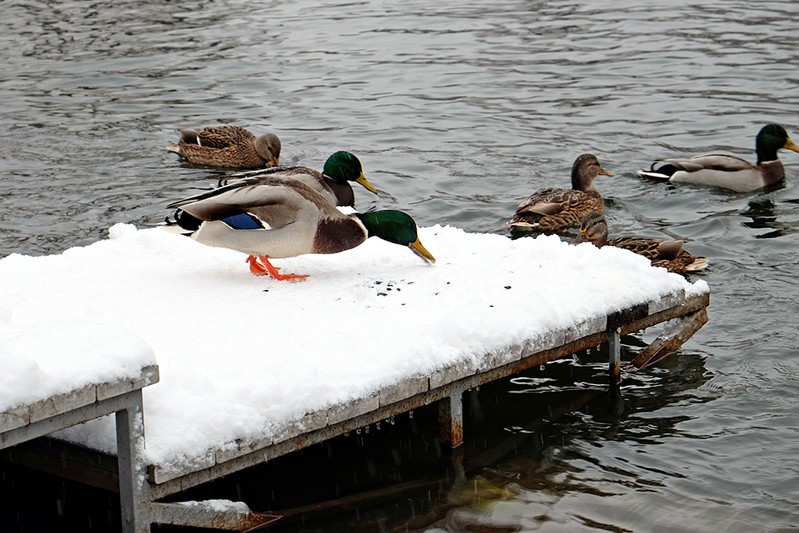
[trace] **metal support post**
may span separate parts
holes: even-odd
[[[121,507],[122,529],[123,533],[149,533],[151,518],[151,500],[148,481],[146,474],[146,466],[143,455],[145,441],[142,396],[141,389],[133,392],[131,405],[127,408],[116,412],[116,421],[118,460],[119,486]]]
[[[452,448],[460,447],[463,443],[463,418],[462,395],[462,391],[454,391],[451,395],[441,399],[439,402],[439,433],[442,446]]]
[[[621,379],[620,346],[620,329],[617,328],[608,332],[609,358],[610,390],[612,395],[617,396],[620,394],[619,387]]]

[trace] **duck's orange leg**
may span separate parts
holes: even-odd
[[[247,261],[249,264],[250,270],[254,275],[261,276],[268,276],[280,281],[289,281],[296,282],[305,280],[309,275],[291,274],[280,274],[279,269],[270,263],[267,256],[262,256],[258,257],[254,256],[248,256]]]

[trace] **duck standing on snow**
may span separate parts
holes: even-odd
[[[585,216],[581,224],[579,236],[575,242],[590,242],[599,247],[607,245],[626,249],[643,256],[650,260],[653,266],[666,268],[668,271],[682,274],[702,270],[708,266],[708,259],[701,257],[695,257],[683,248],[684,240],[662,240],[627,237],[608,239],[608,226],[602,213],[592,212]]]
[[[782,147],[799,153],[799,147],[792,141],[783,127],[776,124],[768,124],[761,129],[756,138],[756,149],[757,161],[754,165],[746,160],[730,155],[714,154],[682,159],[668,159],[656,160],[648,170],[641,170],[637,172],[639,176],[667,180],[673,183],[682,183],[723,188],[738,192],[750,192],[782,181],[785,177],[784,167],[776,154]]]
[[[261,176],[240,179],[222,187],[171,203],[168,207],[178,209],[175,216],[177,224],[199,242],[211,246],[233,249],[247,254],[251,272],[256,275],[269,276],[277,280],[303,281],[308,275],[282,274],[269,262],[269,258],[285,258],[308,254],[333,254],[354,248],[373,236],[408,247],[417,255],[431,264],[436,260],[420,242],[414,220],[402,211],[388,210],[346,215],[340,212],[333,203],[304,183],[295,179]]]
[[[559,233],[569,228],[577,228],[585,214],[592,211],[602,212],[604,208],[602,197],[593,184],[594,179],[599,175],[612,176],[612,173],[603,169],[594,154],[583,154],[576,159],[573,165],[571,175],[572,189],[549,188],[538,191],[518,206],[510,223],[511,229],[531,230],[544,232],[548,231]]]
[[[235,179],[264,177],[289,178],[298,179],[324,196],[336,206],[349,207],[354,207],[355,197],[350,182],[356,182],[372,193],[377,194],[377,190],[368,180],[364,174],[360,160],[352,153],[345,151],[337,151],[326,160],[322,172],[304,166],[276,167],[243,173],[233,174],[220,183],[232,183]]]
[[[176,153],[191,163],[195,164],[226,168],[242,168],[240,169],[270,167],[278,165],[281,148],[281,143],[277,135],[269,133],[256,138],[251,132],[238,126],[230,125],[206,128],[197,131],[192,129],[180,129],[181,137],[177,144],[171,144],[167,146],[167,150]]]

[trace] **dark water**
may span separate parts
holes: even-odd
[[[116,221],[154,226],[166,216],[165,204],[214,181],[215,171],[183,165],[163,149],[180,127],[235,123],[260,134],[272,130],[284,140],[283,162],[319,167],[335,149],[356,152],[382,196],[357,195],[360,208],[402,206],[422,225],[449,224],[480,232],[500,231],[517,203],[536,188],[566,184],[572,161],[581,152],[592,151],[615,176],[596,183],[606,199],[612,233],[688,237],[691,251],[711,258],[711,269],[702,275],[712,289],[711,321],[674,357],[657,368],[624,380],[624,403],[612,404],[604,394],[603,356],[595,352],[469,394],[463,473],[439,459],[425,414],[306,453],[297,462],[279,461],[238,480],[235,492],[255,509],[299,507],[319,488],[319,500],[430,478],[430,484],[351,506],[318,520],[307,513],[306,531],[790,531],[799,525],[799,362],[796,351],[799,202],[799,153],[782,153],[789,179],[772,190],[746,194],[653,184],[632,174],[656,155],[726,151],[752,159],[756,131],[767,122],[781,123],[799,139],[799,5],[794,2],[558,2],[241,2],[28,2],[4,1],[0,25],[0,253],[50,254],[100,239]],[[81,496],[81,504],[99,506],[92,521],[81,517],[75,498],[57,487],[33,492],[42,507],[97,529],[115,517],[106,497]],[[279,466],[302,491],[270,489]],[[24,476],[6,468],[2,478]]]

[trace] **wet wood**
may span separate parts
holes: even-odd
[[[708,320],[708,316],[706,307],[692,314],[678,319],[674,327],[660,335],[636,357],[632,360],[632,364],[635,368],[642,369],[658,362],[671,353],[677,350],[701,328]]]

